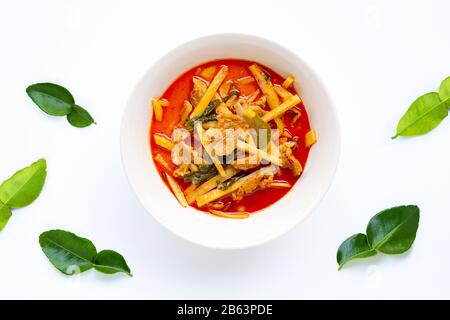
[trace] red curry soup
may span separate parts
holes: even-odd
[[[152,100],[153,113],[150,130],[151,153],[157,169],[162,179],[183,207],[191,206],[207,213],[226,218],[247,218],[252,213],[265,208],[282,198],[298,180],[306,164],[310,148],[317,140],[315,132],[310,126],[306,109],[298,93],[293,86],[296,76],[290,75],[285,78],[269,68],[251,61],[228,59],[208,62],[187,71],[174,81],[161,96]]]

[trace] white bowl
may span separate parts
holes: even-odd
[[[220,34],[200,38],[181,45],[168,53],[147,70],[130,96],[123,118],[121,130],[121,150],[123,164],[130,183],[144,207],[165,227],[184,239],[204,246],[223,249],[237,249],[259,245],[283,234],[305,218],[317,205],[331,184],[338,162],[340,147],[340,131],[337,116],[325,88],[317,76],[306,63],[289,50],[273,42],[258,37],[239,34]],[[291,74],[297,75],[295,86],[304,102],[308,112],[311,124],[318,134],[318,143],[312,147],[304,172],[292,189],[276,203],[256,213],[247,219],[228,219],[206,214],[190,207],[182,208],[158,175],[151,156],[149,142],[149,129],[152,116],[150,105],[151,98],[158,96],[182,73],[204,62],[224,58],[235,58],[255,61],[267,66],[283,76]]]

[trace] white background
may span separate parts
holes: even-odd
[[[450,208],[450,120],[444,120],[440,127],[423,137],[391,140],[398,120],[413,100],[425,92],[437,90],[441,81],[450,74],[449,1],[260,1],[16,1],[0,0],[0,181],[42,156],[48,160],[48,177],[42,195],[30,207],[15,211],[8,225],[0,234],[0,298],[289,298],[450,298],[449,240]],[[130,91],[141,75],[155,60],[177,45],[203,35],[222,32],[240,32],[263,36],[288,47],[313,67],[329,89],[340,117],[342,129],[342,155],[335,182],[321,204],[308,219],[281,238],[260,247],[239,251],[218,251],[190,244],[165,230],[139,204],[126,180],[120,161],[119,136],[121,116]],[[382,209],[401,204],[418,204],[421,209],[420,227],[412,250],[401,256],[379,256],[349,264],[338,273],[335,255],[340,242],[355,232],[363,232],[370,217]],[[133,279],[123,275],[107,276],[91,271],[73,278],[62,275],[47,261],[38,244],[39,233],[53,228],[66,229],[91,239],[99,249],[113,248],[125,256],[134,274]],[[24,93],[28,84],[46,81],[62,84],[71,90],[78,104],[88,108],[99,124],[82,130],[73,128],[64,119],[45,116]]]

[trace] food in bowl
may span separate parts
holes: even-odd
[[[310,148],[317,142],[316,132],[311,128],[305,106],[294,86],[295,76],[291,74],[285,78],[269,68],[253,61],[232,59],[208,61],[180,75],[161,95],[152,100],[153,114],[150,127],[150,143],[153,160],[162,179],[183,207],[191,206],[207,213],[226,218],[248,218],[250,214],[265,208],[282,198],[298,180],[306,164]]]

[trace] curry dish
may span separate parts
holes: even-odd
[[[276,202],[288,192],[300,177],[306,164],[310,148],[317,141],[316,132],[310,128],[307,112],[298,92],[294,89],[295,75],[281,76],[266,66],[251,61],[228,59],[207,62],[184,73],[170,85],[162,95],[151,100],[153,115],[150,128],[151,153],[157,169],[163,180],[183,207],[191,206],[214,215],[227,218],[243,218]]]

